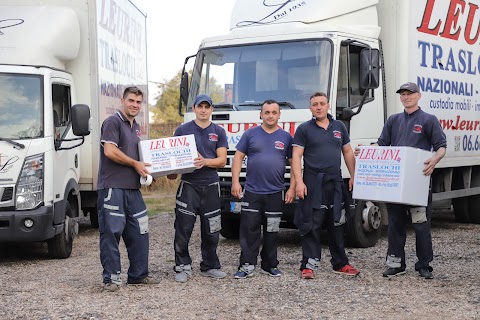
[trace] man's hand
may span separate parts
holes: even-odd
[[[353,189],[354,183],[354,179],[352,176],[349,180],[349,191],[351,192]]]
[[[302,182],[297,182],[295,190],[296,190],[296,196],[297,196],[302,199],[307,195],[307,189],[306,185]]]
[[[207,159],[203,157],[200,153],[198,153],[198,157],[194,159],[193,163],[196,168],[196,169],[200,169],[205,166],[207,166]]]
[[[354,149],[354,153],[355,157],[357,157],[360,151],[360,147],[359,149],[360,146],[364,146],[364,144],[360,144]]]
[[[232,182],[231,193],[233,196],[239,199],[243,198],[243,191],[241,186],[239,182]]]
[[[285,203],[288,204],[293,202],[295,198],[295,188],[290,187],[287,191],[285,195]]]
[[[423,174],[426,176],[430,176],[433,172],[437,163],[441,160],[434,156],[428,159],[424,162],[425,166],[423,170]]]
[[[145,167],[150,166],[151,166],[151,164],[139,161],[135,161],[133,168],[134,166],[134,168],[140,176],[145,177],[149,174],[150,174],[150,171]]]

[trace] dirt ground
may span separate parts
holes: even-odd
[[[218,251],[227,278],[220,281],[199,276],[200,242],[198,222],[191,241],[194,275],[186,284],[174,282],[173,261],[173,215],[161,214],[150,220],[150,272],[161,279],[160,285],[147,286],[122,286],[118,292],[102,292],[101,267],[99,259],[98,230],[90,228],[87,220],[81,224],[80,233],[75,240],[72,256],[65,260],[52,260],[47,257],[45,244],[0,245],[0,319],[234,319],[455,319],[480,319],[480,279],[478,265],[480,258],[480,225],[456,224],[451,213],[447,212],[435,216],[433,221],[434,267],[434,280],[422,280],[414,270],[415,256],[414,234],[410,230],[407,240],[407,275],[388,280],[382,277],[387,242],[384,234],[375,247],[364,249],[346,248],[350,263],[362,271],[359,277],[349,277],[331,273],[329,249],[323,249],[321,267],[314,280],[300,280],[298,267],[301,257],[300,238],[296,230],[281,230],[279,249],[280,268],[285,275],[277,279],[257,272],[254,277],[243,280],[234,279],[240,250],[238,241],[221,238]],[[123,278],[128,267],[126,252],[122,248]]]

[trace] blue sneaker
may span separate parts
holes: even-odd
[[[283,273],[277,268],[273,268],[265,269],[262,268],[263,271],[267,274],[273,277],[278,277],[282,276]]]
[[[254,275],[255,266],[247,264],[243,265],[244,266],[239,267],[238,271],[234,274],[234,278],[237,279],[245,279]]]

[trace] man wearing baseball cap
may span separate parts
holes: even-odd
[[[194,120],[179,126],[174,133],[175,136],[194,134],[198,153],[198,157],[194,159],[195,170],[191,173],[183,174],[176,196],[174,249],[175,253],[175,265],[174,269],[176,273],[175,280],[179,282],[186,282],[192,274],[192,260],[189,254],[188,246],[197,215],[200,217],[201,227],[201,244],[202,260],[200,264],[201,275],[218,279],[226,277],[226,273],[220,270],[221,266],[216,252],[219,240],[219,232],[221,228],[221,217],[219,191],[219,179],[216,168],[225,167],[228,144],[225,129],[211,122],[210,117],[213,111],[213,104],[210,96],[203,94],[196,97],[192,109],[196,116]],[[168,179],[175,179],[177,174],[168,175]]]
[[[446,152],[446,137],[436,116],[424,112],[418,105],[421,95],[419,87],[414,82],[406,82],[396,91],[400,96],[400,100],[404,107],[404,112],[390,116],[384,126],[376,145],[383,146],[407,146],[435,152],[433,156],[424,162],[423,175],[431,176],[437,163],[443,158]],[[416,239],[416,252],[418,260],[414,269],[419,272],[419,276],[425,279],[433,279],[432,268],[429,263],[433,260],[433,254],[430,223],[431,223],[432,204],[431,187],[427,207],[418,207],[400,204],[387,203],[388,219],[388,248],[386,260],[386,269],[383,276],[388,278],[404,274],[406,269],[405,256],[406,227],[408,219],[412,219],[412,225],[415,231]]]
[[[402,91],[408,91],[412,93],[419,93],[420,95],[420,91],[418,87],[415,83],[412,82],[408,82],[404,84],[400,86],[400,87],[396,92],[397,94],[401,94]],[[418,103],[418,100],[417,101]]]

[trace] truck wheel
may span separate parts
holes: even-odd
[[[227,214],[222,214],[221,219],[222,228],[220,232],[220,233],[224,238],[229,239],[239,239],[239,237],[240,215],[236,214],[232,214],[231,213]]]
[[[89,214],[91,225],[92,228],[99,228],[98,216],[98,212],[97,208],[88,208],[87,210]]]
[[[381,234],[382,229],[381,216],[381,212],[378,206],[369,201],[365,201],[357,200],[355,211],[354,213],[347,222],[347,242],[350,246],[355,247],[363,248],[375,246]]]
[[[475,224],[480,224],[480,196],[478,195],[474,195],[476,196],[472,196],[468,197],[468,201],[470,210],[469,215],[471,222]]]
[[[75,235],[76,221],[70,218],[71,212],[71,208],[69,203],[67,201],[65,211],[65,220],[64,227],[62,231],[47,242],[48,246],[48,252],[51,257],[57,259],[63,259],[67,258],[71,255],[73,244],[73,239]],[[66,235],[68,231],[68,236]]]
[[[455,218],[457,222],[466,223],[471,223],[470,214],[471,209],[470,204],[474,202],[469,201],[469,197],[463,197],[461,198],[456,198],[452,199],[452,201],[454,212]]]

